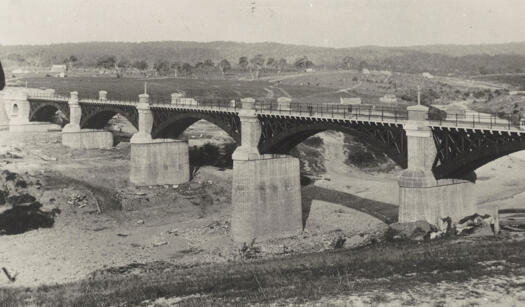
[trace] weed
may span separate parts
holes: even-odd
[[[255,239],[256,241],[255,237],[248,246],[244,241],[242,246],[239,250],[239,254],[240,254],[242,260],[246,260],[258,258],[260,255],[261,251],[260,247],[256,246],[255,245]]]

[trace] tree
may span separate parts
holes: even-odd
[[[305,56],[296,60],[295,65],[298,69],[303,70],[313,67],[313,62],[309,60],[307,56]]]
[[[238,63],[242,70],[245,71],[249,63],[247,57],[245,56],[243,56],[239,58],[239,62]]]
[[[200,61],[198,62],[194,65],[194,68],[199,70],[203,68],[204,64],[204,62]]]
[[[117,61],[115,56],[106,56],[104,57],[100,57],[97,61],[96,66],[100,68],[103,68],[104,70],[114,68],[116,65]]]
[[[353,58],[349,56],[346,56],[343,58],[343,62],[346,68],[349,70],[351,69],[351,67],[355,61]]]
[[[308,70],[308,68],[312,68],[314,65],[314,64],[311,60],[307,60],[305,63],[305,66]]]
[[[205,65],[203,65],[205,69],[211,69],[215,68],[215,63],[210,59],[206,59],[203,64]]]
[[[287,63],[286,59],[282,58],[280,58],[278,62],[277,61],[276,65],[278,72],[279,75],[286,67],[287,65]]]
[[[164,60],[157,60],[154,64],[153,68],[157,71],[158,75],[159,75],[163,76],[168,74],[170,70],[170,65],[168,61]]]
[[[362,61],[360,62],[358,67],[359,71],[361,71],[366,68],[368,67],[368,63],[366,61]]]
[[[186,75],[191,75],[192,73],[192,66],[188,63],[184,63],[181,68],[182,72]]]
[[[231,65],[228,60],[224,59],[219,62],[218,66],[221,71],[221,72],[224,77],[225,72],[231,69]]]
[[[174,73],[174,76],[177,77],[178,77],[180,70],[181,72],[182,64],[180,62],[176,61],[171,63],[170,68]]]
[[[258,79],[260,75],[260,71],[262,68],[265,62],[265,59],[262,54],[258,54],[250,60],[250,73],[252,76],[252,80],[256,78],[257,79]],[[255,77],[252,73],[252,69],[255,69],[256,73],[255,72]]]
[[[148,65],[146,61],[142,60],[137,60],[139,61],[135,61],[132,66],[137,69],[141,70],[145,70],[148,69]]]
[[[66,64],[67,70],[71,70],[71,69],[74,64],[74,63],[78,61],[78,58],[76,56],[72,55],[70,56],[64,60],[64,64]]]
[[[275,58],[269,57],[266,61],[265,65],[265,69],[269,67],[274,67],[275,60],[273,59]]]
[[[131,65],[131,63],[128,58],[124,57],[123,57],[118,61],[117,66],[122,69],[126,69],[130,67]]]

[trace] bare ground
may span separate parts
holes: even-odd
[[[38,286],[81,280],[95,272],[111,268],[163,261],[176,265],[189,266],[210,263],[224,263],[242,258],[238,247],[230,240],[229,227],[231,183],[231,170],[212,167],[202,167],[190,183],[178,186],[134,188],[128,182],[129,143],[121,143],[115,149],[84,151],[66,149],[60,143],[60,135],[55,133],[17,134],[0,132],[0,164],[3,169],[21,174],[33,182],[41,182],[42,188],[30,190],[43,205],[42,210],[60,209],[60,214],[56,215],[53,227],[27,231],[21,234],[0,236],[0,265],[17,277],[14,283],[0,275],[0,287]],[[343,234],[347,240],[345,247],[367,245],[372,239],[380,238],[386,226],[397,215],[396,200],[397,190],[395,184],[396,171],[384,174],[368,174],[346,165],[341,160],[344,156],[340,134],[326,133],[321,136],[325,145],[324,150],[326,171],[315,184],[303,187],[303,208],[307,212],[306,230],[301,238],[292,240],[280,240],[260,245],[260,257],[277,257],[306,252],[315,252],[332,249],[334,240]],[[524,208],[522,191],[525,187],[524,161],[516,156],[502,158],[479,169],[476,193],[481,207]],[[496,303],[520,302],[523,294],[518,291],[509,298],[504,298],[505,286],[494,287],[486,294],[471,294],[494,283],[511,285],[522,284],[522,273],[515,276],[501,276],[491,280],[445,282],[437,287],[433,284],[422,284],[413,290],[417,304],[430,304],[438,296],[457,289],[456,301],[464,292],[469,301],[483,305],[487,302]],[[397,305],[406,301],[406,296],[398,291],[384,291],[374,290],[349,296],[324,298],[310,304],[326,305],[383,303]],[[224,141],[228,138],[206,125],[193,125],[189,132],[190,145]],[[451,301],[443,298],[446,306]],[[86,200],[77,203],[84,195]]]

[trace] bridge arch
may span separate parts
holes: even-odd
[[[65,102],[58,102],[50,101],[42,100],[44,101],[34,100],[29,101],[30,107],[29,121],[55,122],[55,115],[57,111],[60,111],[65,119],[69,122],[69,105]],[[18,107],[15,103],[12,108]]]
[[[501,133],[488,131],[469,129],[449,129],[433,128],[433,135],[437,153],[432,169],[435,177],[439,179],[446,178],[462,178],[484,165],[501,157],[518,151],[525,150],[525,135],[515,132],[505,132]]]
[[[80,123],[81,128],[98,129],[103,129],[107,124],[111,118],[118,114],[124,117],[138,130],[138,111],[134,105],[123,105],[99,103],[80,103],[82,112]]]
[[[280,118],[261,115],[259,119],[261,123],[262,133],[261,139],[259,143],[259,151],[262,153],[287,153],[293,148],[310,137],[318,133],[329,130],[343,132],[357,137],[361,142],[369,144],[385,152],[385,154],[402,167],[406,167],[407,163],[406,135],[402,125],[393,125],[377,123],[361,122],[360,123],[341,120],[325,120],[306,118],[288,118],[284,120]]]
[[[240,119],[236,113],[231,113],[183,110],[176,110],[165,108],[152,108],[154,120],[152,131],[152,138],[176,138],[182,134],[185,130],[199,120],[204,120],[213,124],[221,129],[225,132],[239,145],[241,141],[240,126]]]

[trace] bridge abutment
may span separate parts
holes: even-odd
[[[241,124],[241,144],[233,154],[232,211],[232,235],[235,242],[248,242],[254,239],[262,240],[293,235],[302,232],[302,214],[299,159],[284,155],[261,155],[257,148],[261,134],[261,127],[254,109],[254,99],[242,99],[242,109],[239,113]]]
[[[5,112],[8,118],[9,128],[9,132],[47,132],[51,130],[59,130],[61,126],[47,122],[30,121],[31,106],[28,97],[27,89],[10,89],[12,90],[5,91],[3,95],[3,101]]]
[[[475,213],[476,209],[475,200],[473,196],[473,182],[469,180],[457,179],[436,179],[432,171],[433,164],[437,153],[431,129],[424,122],[428,113],[428,107],[417,105],[408,108],[409,112],[409,120],[405,126],[407,138],[408,167],[401,175],[398,180],[399,188],[399,222],[411,222],[419,220],[424,220],[436,226],[441,218],[450,217],[454,223],[465,216]]]
[[[68,147],[78,149],[109,149],[113,147],[113,134],[108,131],[92,129],[81,129],[80,124],[81,116],[82,114],[78,99],[78,92],[71,92],[69,101],[68,101],[70,112],[70,121],[62,130],[62,144]]]
[[[153,116],[150,109],[148,94],[139,95],[140,101],[137,107],[139,115],[139,131],[133,135],[130,141],[131,145],[130,180],[133,184],[140,186],[151,185],[178,184],[186,182],[190,180],[189,161],[189,151],[187,142],[182,140],[160,139],[152,139],[151,134],[153,123]]]
[[[8,130],[9,128],[9,118],[6,109],[6,105],[4,100],[5,92],[1,92],[0,90],[0,130]]]

